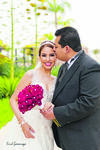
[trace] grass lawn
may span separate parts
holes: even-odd
[[[7,122],[12,120],[14,114],[12,110],[9,102],[9,98],[3,98],[5,99],[0,99],[0,130],[5,124],[6,126]]]

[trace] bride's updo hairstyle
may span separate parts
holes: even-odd
[[[53,49],[53,48],[55,45],[56,44],[51,41],[47,40],[47,41],[42,42],[39,49],[39,57],[41,54],[41,52],[44,47],[49,47]]]

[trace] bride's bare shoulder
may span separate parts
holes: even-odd
[[[29,79],[33,78],[33,70],[31,70],[27,71],[24,75],[24,78],[25,76],[28,80]]]

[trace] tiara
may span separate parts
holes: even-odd
[[[54,45],[56,44],[51,41],[45,41],[41,43],[40,46],[46,45],[47,44],[51,44],[49,45],[56,46]]]

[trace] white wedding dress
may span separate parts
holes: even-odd
[[[54,150],[54,142],[52,130],[51,125],[52,125],[52,121],[45,119],[39,111],[39,106],[36,106],[36,107],[29,111],[25,112],[25,114],[22,114],[23,117],[25,121],[29,123],[33,128],[35,131],[35,135],[34,133],[35,139],[31,139],[25,138],[25,137],[19,124],[15,116],[13,117],[12,121],[11,121],[0,130],[0,150]],[[45,86],[40,80],[38,75],[36,69],[33,70],[33,77],[34,77],[31,84],[38,84],[43,87],[44,92],[43,93],[44,98],[42,100],[43,104],[44,103],[48,101],[49,103],[52,99],[55,86],[56,78],[55,76],[54,79],[52,87],[51,87],[48,92]]]

